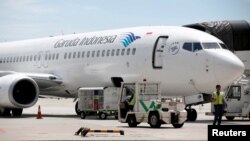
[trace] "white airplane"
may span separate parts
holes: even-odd
[[[23,108],[32,107],[37,101],[39,96],[43,95],[77,98],[77,90],[81,87],[96,87],[119,86],[122,81],[126,82],[143,81],[154,81],[161,82],[162,88],[162,93],[165,95],[187,96],[199,93],[210,94],[214,91],[216,83],[225,87],[233,82],[243,74],[244,66],[240,59],[228,50],[223,48],[223,42],[213,36],[197,30],[183,27],[151,26],[153,27],[139,27],[69,35],[29,40],[3,43],[0,44],[0,110],[3,116],[12,113],[13,116],[21,116]]]

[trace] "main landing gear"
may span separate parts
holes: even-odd
[[[190,106],[186,107],[185,109],[187,112],[187,121],[196,121],[197,117],[197,112],[194,108],[190,108],[192,107]]]
[[[75,110],[76,114],[80,116],[81,115],[81,111],[78,109],[78,100],[75,105]]]
[[[13,116],[14,117],[20,117],[22,115],[23,109],[17,109],[3,108],[0,107],[0,116],[7,117]]]

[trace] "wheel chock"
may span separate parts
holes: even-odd
[[[99,130],[90,129],[90,128],[81,127],[81,128],[76,131],[78,132],[75,132],[75,135],[77,135],[81,134],[81,136],[85,137],[87,133],[91,132],[104,133],[120,133],[120,135],[124,135],[124,131],[122,130],[109,130],[105,129]]]

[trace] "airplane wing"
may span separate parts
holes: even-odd
[[[40,91],[49,90],[53,89],[54,88],[58,88],[63,82],[61,78],[57,76],[52,74],[40,73],[26,73],[10,71],[0,71],[0,77],[1,77],[12,74],[21,74],[29,77],[35,80],[37,84],[39,87]]]

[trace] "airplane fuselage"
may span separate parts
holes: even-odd
[[[24,73],[41,73],[52,74],[59,77],[64,82],[56,88],[52,87],[40,88],[40,94],[45,95],[51,95],[65,97],[75,97],[79,87],[100,87],[113,86],[111,78],[122,78],[124,82],[147,81],[152,81],[161,82],[162,89],[162,93],[166,95],[180,95],[185,96],[200,93],[212,93],[216,84],[220,84],[224,87],[236,80],[243,72],[244,66],[240,60],[229,51],[220,47],[221,41],[214,37],[205,33],[195,30],[182,27],[143,27],[122,29],[61,36],[30,40],[12,42],[0,44],[0,71],[12,71]],[[206,48],[204,43],[217,43],[216,47]]]

